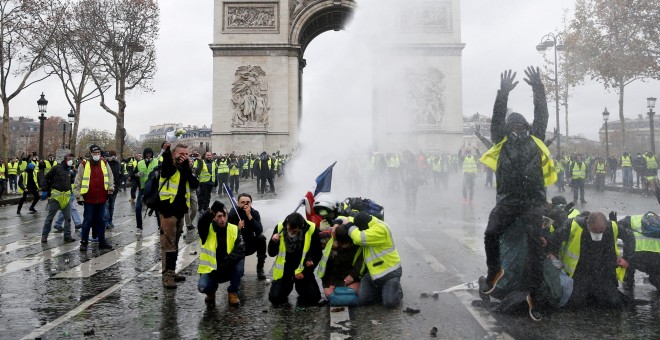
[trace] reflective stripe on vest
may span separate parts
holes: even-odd
[[[362,245],[362,249],[364,260],[364,265],[363,270],[366,267],[372,279],[376,280],[400,268],[401,268],[400,258],[398,252],[395,247],[390,229],[386,223],[373,216],[371,220],[368,224],[369,229],[375,229],[379,228],[385,230],[385,240],[376,240],[368,239],[365,231],[360,231],[355,225],[349,229],[349,233],[355,244],[359,238],[359,244]],[[369,246],[369,244],[377,243],[374,241],[378,241],[379,246]],[[348,219],[352,221],[352,217]]]
[[[463,173],[469,173],[476,174],[477,172],[477,166],[475,158],[472,156],[467,156],[464,158],[463,165]]]
[[[273,280],[277,280],[282,278],[284,271],[286,255],[286,250],[284,230],[284,222],[280,222],[277,227],[277,233],[280,234],[280,239],[279,252],[276,258],[275,263],[273,267]],[[309,228],[305,234],[302,257],[299,265],[295,272],[296,275],[302,272],[304,268],[304,264],[306,256],[310,248],[312,236],[316,226],[313,222],[307,221]]]
[[[17,163],[8,163],[7,165],[8,169],[7,171],[8,175],[17,175],[18,171],[18,168],[19,164]]]
[[[647,237],[642,234],[642,219],[644,215],[634,215],[630,217],[631,224],[631,228],[633,231],[635,237],[636,245],[635,252],[644,251],[660,253],[660,239]]]
[[[210,181],[215,182],[216,166],[214,162],[210,162],[211,166],[211,170],[209,171],[206,161],[202,161],[201,167],[201,171],[199,175],[199,182],[202,183],[208,182]]]
[[[562,259],[566,273],[572,278],[579,262],[581,242],[582,228],[573,218],[569,239],[566,244],[564,253]],[[621,256],[617,245],[618,233],[618,227],[616,222],[611,221],[614,239],[614,248],[617,258]],[[622,281],[625,274],[625,269],[617,266],[616,271],[617,280]]]
[[[89,190],[90,181],[91,173],[91,167],[89,161],[85,163],[81,185],[80,195],[86,194]],[[106,166],[105,161],[100,161],[102,171],[103,175],[104,189],[108,191],[109,185],[109,179],[108,170]]]
[[[624,167],[631,167],[632,165],[632,164],[630,156],[621,156],[621,166]]]
[[[586,177],[586,164],[583,162],[580,166],[580,164],[576,162],[573,166],[572,169],[572,178],[575,179],[585,179]]]
[[[651,156],[651,157],[644,156],[647,162],[647,169],[657,169],[657,161],[655,156]]]
[[[147,181],[148,179],[148,175],[158,166],[158,162],[152,159],[148,167],[145,160],[142,160],[137,163],[137,168],[138,172],[142,172],[144,175],[143,177],[139,177],[140,189],[144,189]]]
[[[206,243],[202,243],[200,238],[201,249],[198,268],[198,274],[206,274],[212,272],[213,270],[217,270],[217,260],[216,256],[217,242],[217,237],[213,227],[213,223],[211,223],[208,234],[206,238]],[[227,228],[226,240],[227,246],[227,254],[230,254],[233,250],[235,242],[238,237],[238,228],[235,224],[228,223],[226,228]]]
[[[603,163],[597,163],[596,168],[596,173],[605,173],[605,164]]]
[[[558,177],[555,169],[554,162],[550,156],[549,150],[543,142],[534,136],[531,136],[532,139],[542,152],[542,156],[541,163],[543,171],[544,180],[544,184],[546,187],[551,185],[556,182]],[[503,145],[509,137],[505,136],[502,141],[492,147],[480,158],[480,162],[492,169],[493,171],[497,171],[497,166],[500,153]]]
[[[168,179],[161,177],[159,180],[159,187],[161,188],[159,192],[159,196],[161,201],[165,201],[169,200],[170,203],[173,203],[177,194],[179,186],[180,180],[180,173],[178,169],[177,169],[174,175],[173,175]],[[187,207],[190,208],[190,189],[188,181],[186,181],[186,187],[185,196]],[[163,184],[167,181],[166,185]]]

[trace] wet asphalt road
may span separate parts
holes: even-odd
[[[644,275],[638,271],[634,305],[621,311],[599,310],[561,311],[545,317],[541,323],[532,323],[526,315],[500,315],[470,305],[478,296],[474,290],[461,290],[434,296],[430,293],[474,280],[486,272],[482,237],[488,215],[494,203],[494,189],[483,187],[483,178],[477,179],[475,203],[463,205],[460,189],[461,174],[453,174],[448,189],[435,190],[431,185],[420,188],[416,211],[405,210],[402,193],[374,183],[368,189],[365,181],[352,188],[357,196],[377,197],[386,209],[386,219],[392,228],[396,244],[402,258],[404,299],[401,309],[387,310],[379,306],[351,308],[349,313],[331,313],[328,307],[302,307],[297,305],[294,291],[287,306],[272,307],[267,299],[269,284],[256,278],[254,256],[248,257],[240,295],[243,304],[237,308],[228,307],[223,284],[217,294],[217,307],[205,308],[202,294],[197,292],[197,259],[189,253],[197,248],[195,232],[184,235],[178,270],[188,278],[177,290],[162,289],[160,274],[160,255],[155,218],[146,218],[144,235],[136,237],[134,218],[128,192],[118,194],[115,227],[109,239],[116,249],[100,253],[94,246],[84,255],[78,251],[77,244],[63,244],[61,234],[52,234],[48,244],[42,245],[39,240],[45,214],[43,201],[37,205],[38,214],[15,216],[16,205],[0,208],[0,339],[30,338],[151,339],[203,339],[226,338],[313,339],[344,338],[364,339],[429,338],[431,327],[438,327],[437,339],[522,338],[656,338],[660,335],[658,295],[653,287],[644,282]],[[658,209],[654,199],[634,194],[608,192],[597,194],[588,190],[586,205],[581,210],[619,211],[619,217]],[[255,196],[255,208],[260,210],[267,235],[271,234],[273,226],[288,213],[303,193],[291,201],[283,190],[278,196]],[[242,190],[254,194],[254,181],[241,183]],[[403,312],[405,308],[419,309],[419,313],[411,314]],[[340,328],[329,326],[333,320],[339,322]],[[549,189],[549,197],[557,194],[554,187]],[[276,185],[286,187],[283,177]]]

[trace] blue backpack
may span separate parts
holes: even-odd
[[[647,212],[642,219],[642,234],[647,237],[654,238],[660,238],[660,216],[652,212]]]
[[[345,199],[340,206],[340,213],[349,216],[355,216],[359,212],[365,212],[381,220],[384,220],[384,207],[378,204],[372,200],[367,198],[355,197],[350,197]]]

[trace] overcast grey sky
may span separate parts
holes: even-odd
[[[499,1],[463,0],[461,4],[462,40],[466,45],[463,54],[463,109],[465,116],[478,112],[490,115],[501,70],[512,68],[517,71],[520,83],[511,95],[509,106],[531,118],[531,89],[522,81],[524,68],[529,65],[541,65],[543,58],[535,49],[542,36],[560,27],[564,9],[572,10],[574,0],[535,1],[517,0]],[[159,2],[161,9],[161,28],[158,49],[158,72],[153,83],[154,93],[133,93],[128,99],[126,126],[128,133],[136,137],[147,132],[149,125],[171,122],[202,125],[211,123],[212,57],[208,45],[212,40],[213,0],[167,0]],[[308,65],[305,71],[305,114],[308,121],[314,119],[314,112],[325,112],[320,109],[335,101],[342,89],[364,100],[364,109],[369,109],[370,91],[354,79],[355,69],[349,65],[354,48],[350,26],[347,32],[326,32],[315,39],[305,53]],[[617,92],[607,92],[600,84],[588,81],[585,85],[576,88],[569,106],[571,136],[578,133],[595,140],[602,122],[601,112],[606,105],[615,120],[617,113]],[[43,90],[49,102],[47,114],[65,117],[69,109],[58,83],[53,79],[28,88],[11,103],[11,115],[37,117],[36,101]],[[660,97],[660,81],[638,81],[626,88],[625,109],[627,118],[646,112],[646,97]],[[95,100],[83,105],[82,127],[93,127],[114,132],[115,120],[101,109]],[[554,104],[550,102],[551,117],[548,129],[555,127]],[[562,133],[564,117],[562,109],[561,115]]]

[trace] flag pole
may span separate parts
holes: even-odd
[[[320,189],[318,187],[319,183],[319,177],[323,176],[328,170],[330,170],[336,165],[337,161],[334,161],[331,165],[318,176],[317,176],[316,180],[317,184],[317,189],[315,189],[314,198],[319,192],[315,191]],[[305,199],[303,198],[296,207],[293,212],[297,212],[297,210],[305,204]]]
[[[234,202],[234,200],[233,196],[229,191],[225,183],[222,183],[223,187],[229,198],[230,202],[235,210],[240,222],[242,220],[238,211],[238,208]]]

